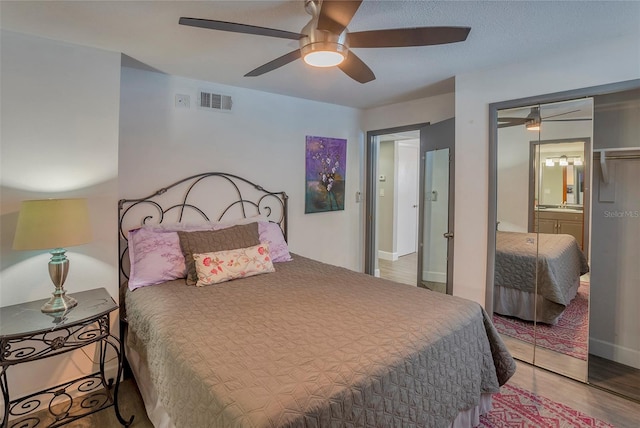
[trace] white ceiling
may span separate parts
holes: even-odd
[[[470,26],[472,30],[466,42],[439,46],[353,50],[376,74],[377,80],[364,84],[356,83],[338,69],[314,69],[299,60],[259,77],[242,77],[249,71],[299,47],[296,41],[179,26],[178,19],[182,16],[229,21],[298,32],[310,20],[304,9],[304,1],[105,1],[2,1],[0,5],[0,25],[2,29],[119,52],[164,73],[359,108],[366,108],[454,91],[452,76],[474,70],[490,68],[503,64],[530,60],[537,55],[583,48],[603,40],[627,36],[640,37],[640,1],[387,1],[365,0],[349,26],[350,31],[423,26]]]

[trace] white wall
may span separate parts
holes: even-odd
[[[378,180],[377,202],[378,214],[377,212],[378,244],[379,256],[388,259],[394,259],[394,254],[396,251],[394,210],[395,190],[395,141],[382,141],[379,146],[378,167],[378,175],[383,175],[386,177],[385,182]],[[384,190],[384,197],[379,193]]]
[[[528,209],[530,140],[536,139],[538,134],[527,130],[523,125],[498,129],[497,152],[497,218],[499,231],[507,231],[528,232]]]
[[[123,67],[121,85],[119,176],[121,197],[141,197],[180,178],[203,172],[214,171],[230,172],[242,176],[273,191],[285,190],[289,196],[289,244],[292,251],[318,260],[361,271],[362,257],[362,204],[354,202],[356,191],[362,191],[361,162],[364,137],[359,127],[360,110],[161,74]],[[347,173],[344,211],[304,214],[305,166],[305,135],[347,139]],[[229,113],[199,110],[195,107],[199,88],[233,96],[233,110]],[[190,95],[191,108],[175,108],[174,98],[176,94]]]
[[[100,287],[106,288],[117,301],[118,297],[116,214],[117,192],[118,120],[120,75],[120,54],[3,31],[0,36],[1,50],[1,140],[0,152],[1,166],[0,233],[0,307],[29,301],[48,298],[53,289],[46,265],[50,257],[47,251],[14,251],[11,249],[21,200],[70,197],[88,197],[94,239],[90,244],[69,248],[70,270],[65,286],[69,293]],[[60,383],[89,370],[95,370],[90,360],[78,351],[46,360],[13,367],[7,372],[12,398]],[[111,326],[118,328],[115,315]]]
[[[362,128],[365,132],[428,122],[435,123],[454,117],[455,111],[455,98],[453,93],[440,95],[401,103],[392,104],[365,110],[363,115],[362,124]]]
[[[454,294],[485,304],[487,247],[488,209],[488,142],[489,138],[488,117],[488,107],[490,103],[640,78],[640,41],[631,37],[618,39],[565,52],[560,52],[519,64],[503,65],[494,69],[467,73],[456,76],[455,108],[456,128],[455,237]]]

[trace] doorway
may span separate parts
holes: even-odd
[[[452,237],[449,227],[453,225],[453,200],[448,193],[452,186],[449,181],[450,159],[449,153],[453,153],[453,120],[444,128],[445,121],[434,125],[420,124],[367,132],[366,160],[367,164],[365,259],[365,273],[402,283],[434,289],[428,286],[438,283],[438,291],[450,292],[452,259],[447,250]],[[437,143],[447,132],[451,134],[445,143]],[[447,145],[447,153],[443,158],[440,150],[442,145]],[[444,250],[437,254],[435,249],[444,243]],[[442,180],[442,166],[446,179]],[[434,266],[440,267],[437,272],[433,271]],[[425,277],[424,270],[430,271]]]
[[[373,194],[376,200],[375,228],[377,237],[376,268],[374,275],[397,282],[416,285],[418,235],[419,165],[420,148],[419,137],[419,130],[407,130],[378,135],[375,143],[378,149],[376,190]]]

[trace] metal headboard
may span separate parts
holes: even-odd
[[[207,172],[185,178],[158,190],[146,197],[135,199],[122,199],[118,201],[119,222],[119,266],[121,279],[128,279],[128,230],[144,225],[157,224],[172,222],[219,221],[232,220],[260,215],[266,216],[271,221],[280,225],[286,241],[288,220],[288,196],[284,191],[272,192],[244,178],[231,174],[219,172]]]

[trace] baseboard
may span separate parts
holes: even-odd
[[[374,276],[376,277],[380,277],[380,269],[375,269],[374,272]]]
[[[429,271],[423,271],[422,279],[426,281],[432,282],[445,283],[447,282],[447,278],[446,273],[441,272]]]
[[[592,338],[589,338],[589,353],[607,359],[629,366],[640,369],[640,351],[628,348],[604,341]]]
[[[378,252],[378,258],[380,259],[393,261],[397,261],[399,257],[397,252],[388,252],[380,250]]]

